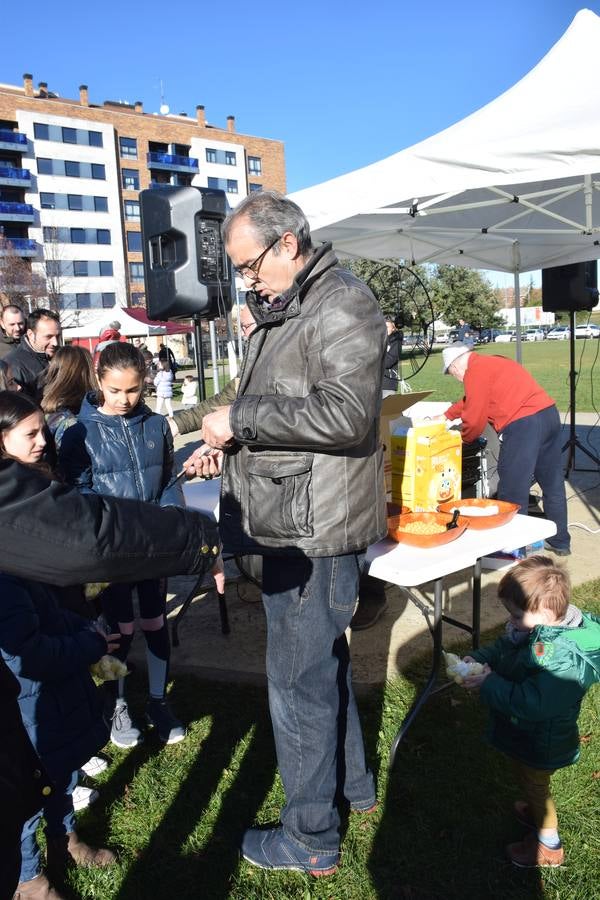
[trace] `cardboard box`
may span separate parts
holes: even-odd
[[[383,399],[380,418],[380,436],[384,450],[384,467],[386,491],[391,493],[392,487],[391,446],[391,435],[398,419],[431,394],[431,390],[404,394],[394,394]],[[445,404],[446,408],[450,404]]]
[[[460,499],[462,476],[462,442],[459,432],[448,431],[445,424],[406,417],[395,426],[391,439],[392,501],[416,511],[435,511],[440,502]]]

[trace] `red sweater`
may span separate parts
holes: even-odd
[[[554,401],[522,366],[514,361],[501,356],[486,356],[471,353],[463,381],[465,396],[446,411],[445,416],[450,420],[460,418],[462,422],[461,434],[464,442],[469,443],[475,441],[482,433],[488,421],[499,434],[513,421],[536,413],[553,405]]]

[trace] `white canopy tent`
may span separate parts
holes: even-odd
[[[445,263],[514,273],[517,313],[519,306],[519,272],[600,258],[600,93],[598,89],[597,55],[600,44],[600,18],[587,9],[579,12],[566,32],[534,69],[504,94],[453,126],[384,160],[291,195],[307,214],[315,239],[332,241],[340,255],[373,258],[394,257],[410,263]],[[520,338],[516,350],[520,359]]]

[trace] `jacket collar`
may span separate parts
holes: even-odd
[[[257,323],[257,327],[269,324],[276,324],[286,319],[299,315],[301,303],[313,284],[330,268],[338,264],[338,260],[333,252],[331,243],[324,243],[313,251],[305,266],[298,272],[292,284],[288,289],[267,304],[254,290],[247,293],[247,303]]]
[[[99,400],[97,392],[93,391],[87,393],[83,400],[78,418],[81,421],[88,421],[101,422],[105,425],[117,427],[122,424],[133,425],[143,421],[150,415],[152,415],[152,411],[142,400],[127,416],[112,416],[102,413],[99,409]]]

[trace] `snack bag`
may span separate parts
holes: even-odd
[[[462,684],[465,678],[471,675],[478,675],[483,673],[483,664],[476,662],[467,662],[463,660],[457,655],[452,653],[448,653],[444,651],[444,655],[446,666],[446,670],[448,677],[452,678],[457,684]]]

